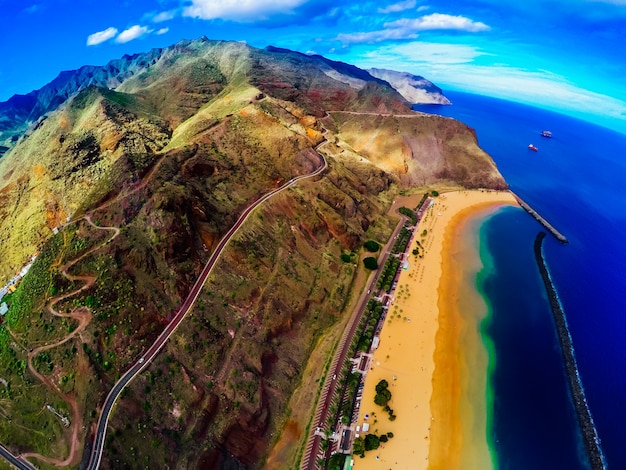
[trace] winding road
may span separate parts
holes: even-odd
[[[132,365],[113,387],[107,396],[101,411],[94,440],[86,444],[85,451],[90,453],[87,469],[98,469],[100,465],[108,424],[113,407],[123,390],[137,375],[143,371],[158,354],[194,305],[207,279],[226,246],[255,209],[272,197],[294,185],[299,181],[315,177],[323,173],[329,166],[324,156],[317,151],[327,142],[325,138],[314,148],[322,162],[321,166],[312,173],[295,177],[274,190],[270,191],[244,210],[237,221],[220,241],[198,277],[186,299],[174,317],[152,345],[133,366]],[[60,313],[53,307],[59,302],[91,287],[97,278],[90,276],[74,276],[67,272],[71,267],[119,235],[121,230],[116,227],[100,227],[94,224],[88,214],[71,222],[74,223],[84,219],[95,228],[103,230],[111,230],[115,233],[104,242],[89,250],[79,257],[61,267],[60,272],[69,280],[86,282],[81,288],[54,298],[48,303],[47,308],[54,316],[77,319],[79,326],[60,341],[35,348],[28,353],[28,368],[39,380],[50,388],[67,403],[72,412],[70,453],[65,460],[48,457],[35,453],[27,453],[16,456],[0,443],[0,457],[19,469],[32,470],[36,468],[24,458],[34,458],[58,466],[69,466],[76,457],[79,441],[79,430],[82,426],[82,418],[75,398],[63,394],[58,386],[37,371],[33,364],[33,359],[41,352],[60,346],[82,333],[91,320],[91,310],[85,307],[80,307],[67,314]],[[111,205],[119,196],[112,201],[107,201],[104,205]]]
[[[51,299],[46,307],[48,311],[55,316],[74,319],[78,320],[78,326],[62,340],[33,349],[28,354],[28,367],[32,374],[51,389],[68,404],[72,414],[70,451],[68,457],[64,460],[48,457],[35,453],[24,453],[21,458],[35,458],[59,466],[66,466],[74,462],[80,441],[79,430],[82,426],[82,417],[76,399],[63,393],[54,382],[38,372],[33,364],[33,360],[39,353],[59,346],[80,335],[90,322],[92,317],[91,310],[86,307],[79,307],[66,314],[58,312],[53,306],[65,299],[76,295],[92,286],[97,278],[93,276],[75,276],[68,273],[70,268],[118,236],[121,231],[115,227],[99,227],[94,224],[88,214],[84,219],[98,230],[109,230],[114,232],[112,236],[75,259],[61,267],[60,271],[63,276],[72,282],[81,281],[85,283],[81,288]]]
[[[318,169],[309,174],[296,177],[274,190],[266,194],[244,210],[237,221],[220,241],[198,277],[186,299],[179,309],[174,318],[170,321],[154,343],[132,367],[122,376],[110,391],[103,405],[95,435],[87,469],[92,470],[97,470],[100,465],[108,424],[113,407],[124,388],[140,373],[144,370],[163,348],[165,344],[184,319],[195,303],[207,279],[225,248],[252,212],[259,206],[275,195],[294,185],[299,181],[315,177],[327,170],[327,162],[323,155],[318,153],[323,163]],[[316,152],[326,142],[325,140],[315,147]]]
[[[74,222],[84,219],[96,229],[114,231],[113,235],[75,259],[62,266],[59,272],[70,281],[81,281],[85,283],[81,288],[52,298],[45,307],[53,316],[76,319],[78,323],[78,327],[61,340],[53,343],[49,343],[28,351],[27,362],[30,372],[68,404],[72,414],[70,451],[68,457],[63,460],[45,456],[35,453],[26,453],[16,456],[0,444],[0,456],[19,469],[34,469],[35,467],[24,459],[29,458],[35,458],[45,462],[59,466],[66,466],[74,462],[80,441],[79,430],[82,426],[82,419],[75,397],[64,394],[54,382],[38,372],[33,363],[33,359],[40,353],[57,347],[80,335],[89,323],[92,317],[90,309],[86,307],[79,307],[66,314],[57,311],[54,306],[63,300],[76,295],[92,286],[97,278],[93,276],[75,276],[67,272],[70,268],[118,236],[120,232],[119,228],[113,227],[100,227],[94,224],[88,214]]]

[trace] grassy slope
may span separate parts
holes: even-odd
[[[66,217],[75,215],[98,191],[108,192],[107,176],[115,162],[123,155],[141,158],[152,153],[166,144],[169,138],[167,130],[159,119],[142,117],[128,111],[118,103],[123,103],[132,109],[124,95],[108,91],[105,99],[99,90],[89,89],[81,93],[67,106],[43,122],[33,134],[25,138],[8,154],[0,160],[0,174],[4,183],[0,191],[0,246],[3,262],[0,266],[0,280],[5,281],[38,249],[42,240],[50,238],[52,229],[65,222]]]

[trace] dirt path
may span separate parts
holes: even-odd
[[[66,396],[53,381],[39,373],[33,365],[33,359],[40,353],[57,347],[71,340],[82,333],[90,322],[92,318],[91,310],[87,307],[78,307],[66,314],[56,310],[55,305],[64,300],[90,288],[95,283],[96,277],[87,275],[77,276],[67,273],[70,268],[117,237],[120,233],[120,229],[116,227],[98,227],[92,221],[90,215],[85,215],[84,219],[98,230],[109,230],[114,232],[112,236],[79,257],[67,263],[60,268],[61,274],[72,282],[79,281],[85,283],[80,289],[52,298],[45,308],[53,315],[64,318],[70,318],[78,321],[78,327],[63,339],[31,350],[28,354],[28,367],[32,374],[53,391],[68,404],[72,417],[70,426],[71,430],[70,451],[68,457],[64,460],[48,457],[35,453],[25,453],[20,457],[27,458],[34,458],[58,466],[66,466],[76,462],[78,449],[80,444],[79,431],[84,426],[80,410],[74,393]]]
[[[327,114],[347,114],[354,115],[377,116],[391,117],[404,118],[423,118],[428,115],[417,111],[413,114],[401,114],[387,113],[377,112],[355,111],[347,111],[337,110],[335,111],[327,111]]]

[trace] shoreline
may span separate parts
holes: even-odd
[[[380,345],[374,353],[363,391],[358,424],[370,423],[369,433],[380,434],[392,432],[394,437],[377,449],[366,453],[365,458],[353,457],[356,470],[385,469],[455,468],[454,463],[469,459],[482,462],[489,454],[484,431],[471,446],[463,446],[464,436],[472,436],[478,428],[486,429],[486,413],[476,413],[472,403],[462,397],[462,389],[472,388],[472,395],[480,394],[482,401],[486,401],[487,352],[479,337],[459,344],[459,325],[446,324],[446,315],[459,315],[459,309],[452,304],[444,305],[440,299],[463,297],[464,301],[471,297],[476,310],[487,312],[482,297],[476,290],[474,277],[467,283],[462,272],[450,272],[450,266],[455,264],[462,269],[469,260],[470,269],[476,269],[476,262],[480,260],[475,238],[468,241],[461,237],[473,221],[481,221],[490,212],[503,205],[518,205],[511,192],[467,190],[440,194],[418,226],[408,251],[408,269],[402,271],[392,302],[380,335]],[[375,386],[382,379],[388,380],[392,398],[389,404],[398,418],[391,422],[381,407],[374,404]],[[465,349],[476,351],[471,362],[485,363],[484,382],[474,381],[474,364],[464,363]],[[443,418],[442,410],[450,409],[450,400],[461,405],[462,412]],[[443,381],[435,380],[435,369],[445,363],[452,366],[456,372],[438,374]],[[467,247],[460,263],[449,262],[459,247]],[[419,258],[410,253],[419,245],[423,257]],[[436,462],[445,458],[445,468]],[[446,436],[458,436],[452,443]]]

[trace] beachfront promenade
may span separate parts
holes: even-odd
[[[336,356],[331,367],[332,375],[325,386],[314,421],[316,425],[312,430],[312,434],[301,464],[301,469],[310,469],[325,468],[331,456],[337,453],[351,455],[353,442],[358,433],[356,426],[365,378],[374,351],[379,341],[379,335],[395,290],[406,257],[406,253],[413,240],[414,230],[428,207],[430,200],[424,195],[410,220],[403,216],[388,244],[381,254],[381,267],[363,300],[369,300],[367,304],[352,323],[337,350],[342,353]],[[358,376],[358,381],[349,383],[349,376]],[[368,335],[368,329],[375,334]]]

